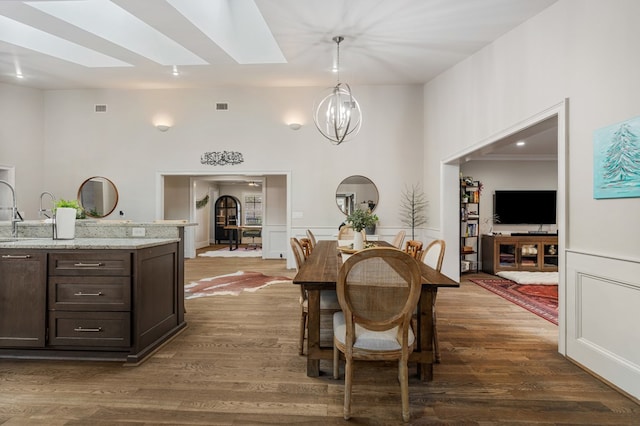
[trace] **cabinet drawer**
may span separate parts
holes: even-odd
[[[48,279],[48,302],[49,310],[82,311],[129,311],[131,307],[131,292],[130,277],[103,277],[99,276],[95,277],[53,276]]]
[[[53,346],[76,346],[99,347],[130,347],[130,314],[126,312],[77,312],[49,311],[49,323],[50,331],[48,345]]]
[[[131,253],[127,252],[95,251],[90,252],[54,252],[49,255],[49,275],[65,275],[116,276],[130,275],[131,271]]]

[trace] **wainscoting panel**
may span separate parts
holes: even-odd
[[[566,258],[567,264],[567,356],[636,398],[640,398],[640,318],[640,262],[616,259],[595,255],[569,251]]]

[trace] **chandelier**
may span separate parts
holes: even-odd
[[[314,123],[322,135],[333,143],[337,145],[357,135],[361,127],[362,121],[362,115],[359,104],[353,96],[349,85],[345,83],[340,83],[340,44],[345,38],[341,36],[335,36],[332,40],[336,42],[337,50],[336,62],[337,84],[333,87],[327,88],[314,106]]]

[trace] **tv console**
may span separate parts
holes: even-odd
[[[539,236],[537,235],[546,236],[557,236],[557,233],[551,233],[544,231],[529,231],[527,232],[517,233],[513,233],[513,232],[508,235],[513,236],[532,236],[530,235]]]
[[[545,234],[515,233],[510,235],[483,235],[481,239],[482,271],[494,275],[498,272],[503,271],[558,271],[558,234]]]

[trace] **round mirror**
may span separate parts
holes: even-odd
[[[95,218],[102,218],[107,216],[113,212],[116,207],[118,200],[118,192],[116,186],[107,178],[98,176],[94,176],[85,180],[80,187],[78,191],[78,201],[87,216]]]
[[[339,184],[336,193],[336,203],[341,212],[347,215],[351,214],[354,210],[358,209],[374,211],[378,203],[379,196],[377,188],[373,182],[367,177],[358,175],[354,175],[346,178]]]

